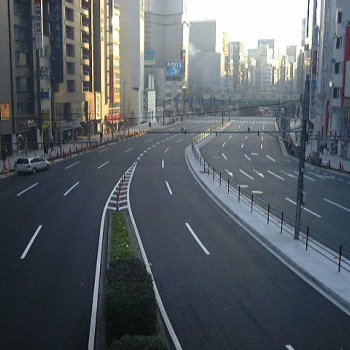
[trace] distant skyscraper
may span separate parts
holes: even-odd
[[[258,42],[258,47],[265,45],[267,45],[269,48],[273,50],[273,56],[275,59],[275,39],[259,39]]]

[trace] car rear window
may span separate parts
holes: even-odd
[[[18,159],[16,163],[19,164],[29,164],[29,160],[27,159]]]

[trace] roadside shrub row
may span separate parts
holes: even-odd
[[[158,330],[157,317],[157,307],[153,289],[151,276],[149,275],[143,262],[136,258],[131,243],[128,232],[125,218],[122,213],[115,213],[113,216],[112,225],[113,229],[110,244],[110,264],[107,274],[106,301],[106,338],[111,350],[168,350],[167,344],[161,337],[157,335]]]

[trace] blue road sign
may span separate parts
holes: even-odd
[[[216,102],[215,97],[211,97],[210,99],[210,103],[213,104],[215,104],[215,100]]]
[[[179,97],[175,97],[174,99],[174,103],[179,103]]]
[[[198,104],[203,104],[203,100],[204,102],[203,98],[204,97],[198,97]]]

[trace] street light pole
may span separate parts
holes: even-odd
[[[221,101],[222,107],[221,111],[222,119],[222,125],[223,127],[224,119],[224,110],[223,109],[224,101],[223,100]]]
[[[297,200],[296,211],[295,226],[294,239],[298,240],[299,236],[301,220],[301,214],[302,206],[304,201],[303,194],[303,188],[305,165],[306,136],[306,127],[308,119],[309,111],[310,87],[310,75],[307,75],[306,78],[304,91],[303,102],[303,111],[302,128],[300,145],[299,160],[299,172],[298,179]]]
[[[126,104],[125,87],[126,81],[124,81],[123,84],[123,115],[125,121],[126,119]]]

